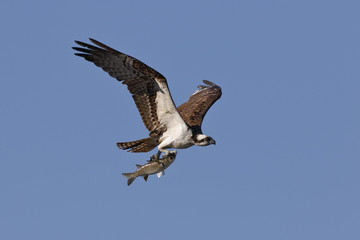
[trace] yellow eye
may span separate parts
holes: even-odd
[[[210,139],[211,138],[207,137],[206,136],[205,141],[209,142],[207,141],[210,141]]]

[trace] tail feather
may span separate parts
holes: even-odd
[[[127,151],[132,152],[148,152],[155,148],[158,144],[158,140],[155,138],[149,137],[144,139],[128,142],[118,142],[117,145],[120,149],[125,150],[130,149]]]
[[[129,186],[135,179],[136,178],[133,173],[122,173],[122,175],[126,177],[128,180],[127,185]]]

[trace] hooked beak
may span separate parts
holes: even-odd
[[[216,141],[212,139],[210,142],[212,144],[216,145]]]

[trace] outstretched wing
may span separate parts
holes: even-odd
[[[174,121],[178,124],[186,125],[176,108],[170,93],[165,77],[150,67],[138,60],[130,56],[113,49],[91,38],[89,40],[97,46],[78,41],[74,41],[82,47],[72,47],[75,50],[80,52],[74,54],[81,57],[100,67],[111,76],[115,78],[127,86],[134,100],[146,127],[150,132],[150,136],[157,136],[168,128],[170,121]]]
[[[191,95],[187,102],[179,106],[178,109],[182,118],[189,126],[201,129],[201,125],[204,117],[207,112],[212,105],[220,98],[222,93],[220,87],[213,83],[204,79],[203,81],[207,86],[202,85],[198,86],[199,90],[196,90],[194,94]]]

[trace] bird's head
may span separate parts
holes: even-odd
[[[196,134],[194,141],[195,145],[202,146],[207,146],[211,144],[216,144],[216,142],[212,137],[202,134],[198,134],[197,136]]]

